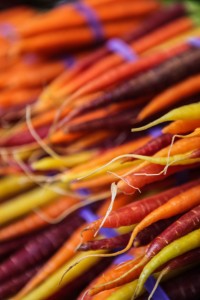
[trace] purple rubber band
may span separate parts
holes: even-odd
[[[1,24],[0,27],[0,35],[7,39],[8,39],[12,42],[14,42],[18,39],[15,28],[11,24],[7,23],[3,23],[5,24]]]
[[[72,55],[68,55],[63,58],[63,62],[66,68],[72,67],[75,63],[76,62],[75,57],[72,56]]]
[[[200,48],[200,38],[196,37],[192,37],[187,40],[190,45],[196,47]]]
[[[114,261],[114,264],[120,264],[129,260],[133,259],[134,258],[133,255],[129,254],[123,254],[119,255]]]
[[[152,128],[148,130],[149,134],[154,138],[156,138],[162,135],[162,128],[160,127],[154,127],[156,128]]]
[[[79,12],[83,15],[84,15],[90,27],[93,32],[94,36],[97,41],[100,41],[105,39],[103,29],[100,21],[99,18],[96,13],[92,8],[85,4],[80,2],[73,4],[73,7]]]
[[[91,209],[85,208],[83,209],[81,209],[80,214],[83,219],[89,223],[92,222],[96,221],[98,218],[99,217],[90,210]],[[111,238],[117,236],[117,235],[116,231],[112,229],[102,228],[100,229],[100,233],[108,238]]]
[[[110,39],[106,44],[108,49],[112,51],[113,52],[120,54],[126,61],[136,61],[138,58],[137,54],[135,53],[129,45],[122,40],[118,38],[112,38],[114,39]]]
[[[157,300],[170,300],[170,299],[161,287],[159,284],[155,291],[152,297],[152,299]],[[156,281],[154,277],[152,276],[150,276],[147,280],[145,284],[145,288],[150,294],[153,289],[156,283]]]

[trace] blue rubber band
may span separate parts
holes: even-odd
[[[67,68],[72,67],[75,63],[76,62],[75,57],[72,56],[72,55],[68,55],[63,58],[63,62],[66,67]]]
[[[78,2],[74,4],[73,3],[73,7],[79,12],[83,15],[84,15],[90,27],[93,32],[95,39],[98,41],[104,40],[105,38],[104,32],[99,18],[94,10],[90,7],[84,3]]]
[[[187,40],[190,45],[195,47],[200,48],[200,38],[196,37],[192,37]]]
[[[118,38],[112,38],[114,39],[110,39],[106,44],[108,49],[112,51],[113,52],[120,54],[126,61],[136,61],[138,58],[137,54],[135,53],[129,45],[122,40]]]
[[[87,208],[83,208],[85,209],[81,209],[80,214],[83,219],[89,223],[92,222],[96,221],[98,218],[99,217],[95,214],[89,209]],[[101,228],[100,231],[101,234],[108,238],[116,237],[117,235],[116,231],[112,229],[105,228]]]
[[[19,36],[18,36],[14,26],[13,25],[8,23],[5,23],[0,25],[0,35],[5,38],[9,40],[12,43],[17,42],[15,41],[19,39]]]
[[[170,300],[170,299],[161,287],[159,284],[155,291],[152,297],[152,299],[157,300]],[[153,289],[156,283],[156,281],[154,277],[152,276],[150,276],[147,280],[145,284],[145,288],[150,294]]]
[[[154,138],[156,138],[162,135],[162,128],[160,127],[154,127],[156,128],[152,128],[148,130],[148,133]]]

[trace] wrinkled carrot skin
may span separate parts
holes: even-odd
[[[49,224],[45,219],[46,218],[52,219],[56,218],[74,204],[76,204],[79,200],[75,198],[71,198],[67,197],[66,198],[62,198],[57,200],[56,203],[51,204],[42,208],[41,209],[41,214],[45,216],[43,220],[37,213],[32,213],[22,219],[18,220],[18,221],[7,226],[1,230],[0,235],[0,240],[5,240],[20,236],[31,232],[45,227],[49,225]]]
[[[191,132],[195,130],[196,128],[200,127],[200,121],[198,120],[177,120],[179,121],[175,121],[164,127],[162,131],[163,133],[178,134],[183,134]]]
[[[157,112],[167,108],[183,100],[183,99],[191,96],[194,95],[200,91],[200,84],[199,86],[200,79],[200,75],[196,75],[191,77],[176,85],[168,89],[153,99],[150,103],[145,106],[139,114],[138,117],[139,120],[142,120],[157,113]]]

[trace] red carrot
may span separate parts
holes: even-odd
[[[176,195],[178,195],[183,192],[194,186],[198,186],[200,180],[196,180],[183,185],[179,187],[176,187],[161,193],[147,198],[140,201],[137,201],[121,208],[116,211],[112,211],[106,219],[103,225],[103,227],[113,228],[135,224],[143,220],[144,217],[157,208],[165,203],[170,199]],[[83,242],[91,240],[91,230],[94,234],[103,220],[101,218],[95,222],[91,223],[88,227],[88,231],[83,232]]]

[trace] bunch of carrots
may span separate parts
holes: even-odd
[[[200,298],[200,179],[199,175],[200,157],[200,29],[197,18],[199,7],[198,2],[166,3],[156,0],[85,0],[80,3],[60,5],[49,11],[40,12],[28,7],[18,7],[0,12],[1,51],[0,56],[0,135],[0,299],[25,300],[51,300],[74,299],[87,300],[176,299],[183,300]]]

